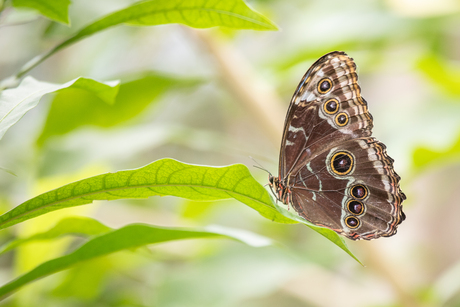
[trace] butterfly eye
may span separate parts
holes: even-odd
[[[340,113],[336,116],[335,120],[336,124],[341,127],[345,126],[348,122],[348,115],[345,113]]]
[[[339,104],[337,100],[335,99],[329,99],[329,100],[325,102],[324,107],[324,111],[328,114],[333,114],[337,112],[339,108]]]
[[[360,223],[359,219],[356,218],[352,216],[350,216],[345,219],[345,221],[346,225],[350,228],[357,228],[360,224]]]
[[[359,201],[354,200],[350,200],[347,205],[348,211],[352,213],[352,214],[359,215],[363,213],[364,211],[364,204]]]
[[[355,198],[359,199],[363,199],[367,196],[368,192],[366,187],[362,185],[356,185],[351,188],[351,195]]]
[[[349,173],[350,173],[353,168],[353,158],[349,153],[345,152],[339,152],[335,154],[334,154],[331,160],[331,164],[330,165],[333,172],[338,175],[345,175]]]
[[[328,92],[332,87],[332,83],[329,79],[325,78],[318,83],[318,91],[320,94],[324,94]]]

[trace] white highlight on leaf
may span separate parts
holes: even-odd
[[[82,88],[92,92],[100,98],[108,103],[113,103],[115,97],[118,91],[119,81],[115,81],[101,82],[91,79],[80,77],[63,84],[55,84],[36,80],[32,77],[28,76],[15,88],[3,90],[0,94],[0,140],[8,129],[21,119],[25,114],[36,106],[44,95],[74,86],[78,88]]]
[[[232,237],[249,245],[255,247],[262,247],[272,245],[272,240],[268,238],[252,232],[246,230],[226,227],[219,225],[210,225],[204,228],[211,232],[220,234]]]

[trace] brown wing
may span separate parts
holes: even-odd
[[[284,132],[281,147],[279,171],[280,176],[282,180],[290,173],[296,173],[301,165],[297,162],[307,160],[326,145],[343,141],[348,139],[367,136],[371,136],[372,118],[367,109],[367,103],[362,99],[357,81],[356,66],[352,59],[342,52],[332,52],[325,55],[313,64],[304,76],[292,98],[286,119]],[[325,82],[330,84],[330,88],[324,91],[321,90],[321,85]],[[341,124],[345,117],[347,125]]]
[[[291,178],[290,187],[292,194],[294,208],[301,216],[315,224],[329,228],[351,239],[373,239],[382,236],[390,236],[396,233],[396,228],[405,218],[401,203],[406,197],[401,191],[399,185],[400,177],[394,172],[392,159],[387,155],[385,145],[370,137],[349,140],[328,148],[319,153],[303,167]]]
[[[281,181],[291,195],[290,200],[298,214],[311,222],[331,229],[351,239],[369,239],[396,234],[396,227],[405,218],[401,204],[405,197],[399,187],[399,176],[393,171],[393,161],[386,153],[385,146],[371,137],[373,122],[365,101],[361,96],[355,62],[343,52],[332,52],[322,57],[310,67],[300,83],[291,101],[286,120],[281,149],[279,171]]]

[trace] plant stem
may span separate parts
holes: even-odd
[[[189,33],[193,34],[206,48],[216,61],[216,64],[224,83],[234,95],[238,98],[238,102],[245,108],[248,109],[270,138],[274,146],[278,147],[280,143],[283,123],[288,104],[287,102],[283,102],[277,93],[268,85],[263,83],[252,67],[244,57],[238,51],[225,41],[217,36],[212,34],[209,30],[188,30]]]

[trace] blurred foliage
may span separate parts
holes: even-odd
[[[423,169],[436,163],[446,165],[455,164],[460,162],[460,137],[458,137],[455,143],[451,147],[441,151],[429,148],[423,147],[419,147],[414,150],[413,156],[414,166],[418,169]]]
[[[153,101],[170,90],[179,89],[184,87],[197,86],[198,80],[191,79],[186,80],[160,75],[153,73],[145,73],[137,79],[121,84],[112,104],[108,104],[99,96],[93,94],[87,90],[77,89],[69,89],[64,91],[60,91],[53,99],[44,128],[37,141],[40,146],[50,137],[56,135],[62,135],[70,132],[73,130],[86,125],[90,125],[102,127],[112,127],[125,122],[140,114],[146,107],[151,106]]]
[[[428,55],[419,60],[418,67],[425,75],[428,78],[445,93],[455,96],[460,96],[460,65],[454,63],[450,63],[435,55]]]
[[[126,249],[132,249],[144,245],[168,241],[195,238],[218,237],[222,237],[221,233],[209,231],[198,231],[183,229],[160,228],[147,225],[140,225],[132,224],[122,228],[102,235],[90,240],[74,251],[64,256],[50,260],[41,264],[32,270],[10,282],[0,287],[0,298],[8,295],[24,285],[33,281],[68,268],[75,264],[118,251]]]
[[[17,293],[0,302],[1,306],[458,306],[460,304],[460,246],[455,236],[460,215],[460,5],[458,1],[246,1],[0,0],[0,211],[23,223],[1,230],[0,293],[6,294],[23,287]],[[407,219],[399,228],[397,236],[370,242],[349,242],[350,247],[366,267],[362,267],[327,240],[301,225],[276,224],[262,217],[256,211],[268,211],[273,219],[291,221],[297,217],[281,207],[276,211],[267,191],[255,180],[266,184],[266,173],[237,165],[222,168],[201,167],[190,163],[206,165],[254,164],[248,155],[276,174],[279,147],[261,123],[261,117],[235,89],[235,77],[246,86],[243,90],[263,95],[259,80],[281,96],[279,106],[284,110],[300,78],[315,59],[332,50],[344,50],[357,61],[360,84],[374,119],[374,135],[385,143],[409,199],[403,204]],[[168,157],[187,162],[181,165],[189,170],[179,177],[175,171],[168,173],[190,187],[151,187],[144,197],[154,194],[183,196],[128,200],[130,191],[106,191],[78,194],[78,188],[92,187],[98,176],[68,183],[106,170],[134,169],[124,173],[134,178],[140,166]],[[241,187],[252,200],[246,203],[256,210],[250,210],[233,199],[234,184],[246,176],[251,182]],[[203,171],[201,179],[214,179],[214,187],[227,187],[217,193],[189,185],[197,180],[189,171]],[[71,202],[89,203],[97,199],[117,199],[110,202],[69,208],[69,202],[53,202],[53,197],[70,190]],[[225,59],[240,74],[228,75],[218,60]],[[175,241],[186,237],[229,237],[235,239]],[[101,175],[116,181],[121,172]],[[222,27],[217,29],[195,31],[183,25],[194,28]],[[198,202],[211,193],[215,196],[210,202]],[[281,131],[283,113],[279,122],[269,122]],[[249,205],[262,194],[264,202]],[[235,170],[223,176],[218,170]],[[148,244],[169,240],[149,248]],[[282,31],[239,31],[245,29]]]
[[[19,8],[28,8],[38,10],[40,14],[49,18],[55,21],[60,22],[65,24],[69,24],[68,13],[68,8],[70,4],[70,0],[42,0],[38,1],[32,0],[12,0],[12,6]]]
[[[190,0],[186,2],[179,0],[164,1],[146,0],[134,4],[126,8],[112,13],[86,26],[71,37],[55,47],[48,52],[26,63],[15,78],[20,78],[31,69],[53,54],[66,47],[86,37],[114,26],[125,23],[132,25],[143,26],[148,26],[175,23],[179,23],[198,28],[208,28],[217,26],[221,26],[238,29],[273,30],[278,29],[270,20],[252,10],[241,0],[214,1],[198,0]],[[31,2],[39,2],[37,1],[31,0]]]
[[[99,82],[91,79],[82,78],[78,78],[62,85],[48,83],[38,81],[31,77],[28,77],[16,88],[3,91],[0,95],[0,137],[26,113],[36,106],[39,102],[43,95],[65,89],[76,89],[87,93],[91,96],[95,96],[104,101],[110,103],[115,97],[118,91],[118,82],[113,82],[105,84]]]
[[[103,174],[71,183],[32,198],[8,212],[0,216],[0,228],[6,228],[29,219],[60,209],[88,204],[96,200],[114,200],[126,198],[146,198],[152,196],[162,196],[169,195],[181,197],[188,199],[205,201],[226,199],[232,197],[248,205],[270,220],[283,223],[296,223],[286,218],[275,210],[268,193],[259,183],[254,180],[246,166],[242,165],[234,165],[226,167],[210,167],[190,165],[171,159],[162,159],[138,169]]]
[[[110,228],[93,219],[85,217],[70,217],[60,221],[52,228],[44,232],[35,234],[30,236],[26,238],[21,238],[8,243],[1,247],[0,254],[2,254],[15,248],[23,244],[35,241],[46,240],[50,240],[55,239],[61,236],[67,235],[90,236],[101,234],[110,230]]]

